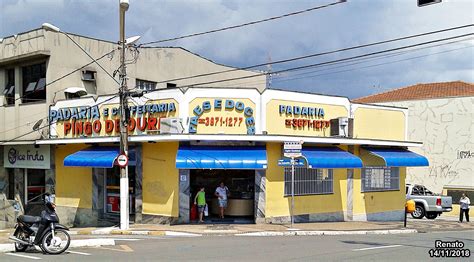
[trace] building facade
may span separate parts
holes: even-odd
[[[291,184],[291,170],[283,152],[285,142],[304,142],[302,152],[306,159],[298,162],[295,174],[295,205],[293,213],[297,222],[330,221],[402,220],[404,216],[406,166],[428,166],[425,157],[409,152],[408,147],[420,147],[420,143],[407,141],[407,110],[403,108],[352,103],[347,98],[277,90],[267,90],[223,88],[197,88],[157,90],[129,102],[130,116],[128,131],[130,135],[129,173],[131,219],[137,223],[191,223],[193,199],[199,187],[205,187],[210,214],[209,222],[216,220],[217,204],[214,191],[220,182],[224,182],[230,190],[225,222],[286,223],[290,222]],[[119,207],[119,171],[116,163],[119,142],[117,124],[118,99],[100,95],[97,99],[87,98],[59,101],[50,107],[49,118],[51,125],[50,138],[36,141],[39,146],[50,145],[54,150],[56,201],[60,217],[69,225],[95,225],[105,220],[110,221],[118,217]]]
[[[402,107],[408,108],[408,140],[423,141],[423,146],[413,150],[429,158],[430,167],[414,168],[407,168],[407,183],[422,184],[435,193],[440,193],[451,195],[455,204],[451,215],[457,216],[459,211],[458,201],[463,191],[472,199],[474,198],[474,179],[472,175],[474,171],[474,137],[473,133],[474,123],[474,84],[458,81],[441,83],[419,84],[354,100],[359,102]]]
[[[55,148],[48,145],[43,146],[35,145],[36,140],[50,137],[48,121],[49,106],[59,100],[81,97],[95,97],[107,94],[117,94],[119,84],[111,77],[119,67],[119,53],[117,43],[71,34],[69,40],[67,34],[37,29],[31,31],[12,36],[1,38],[0,43],[0,120],[0,150],[2,165],[0,172],[0,211],[0,227],[13,224],[15,214],[25,211],[26,204],[33,204],[39,195],[45,192],[54,192],[55,182]],[[254,88],[261,91],[265,88],[265,76],[254,77],[262,84],[248,84],[246,80],[236,80],[218,84],[213,82],[231,78],[254,76],[259,72],[237,69],[217,64],[181,48],[167,47],[158,48],[143,48],[127,50],[127,59],[128,85],[129,89],[142,89],[146,91],[189,86],[205,86],[217,88],[223,85],[239,88]],[[107,72],[103,70],[79,48],[75,45],[74,41],[96,59]],[[195,78],[188,77],[202,75]]]

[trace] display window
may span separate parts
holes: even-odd
[[[42,196],[45,192],[45,170],[41,169],[26,169],[26,189],[27,203],[38,203],[42,202]]]

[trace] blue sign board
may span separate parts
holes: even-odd
[[[285,158],[283,159],[279,159],[278,162],[278,166],[291,166],[291,159],[289,158]],[[305,164],[304,160],[300,159],[295,159],[295,166],[299,167],[300,166],[305,166]]]

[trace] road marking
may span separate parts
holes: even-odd
[[[77,254],[81,255],[85,255],[88,256],[92,254],[82,252],[74,251],[67,251],[67,253]]]
[[[124,238],[114,238],[115,241],[139,241],[143,239]]]
[[[368,250],[377,249],[388,248],[399,247],[403,245],[390,245],[388,246],[382,246],[372,247],[366,248],[356,249],[351,250],[353,251],[361,251]]]
[[[120,249],[111,248],[105,247],[97,247],[98,249],[102,249],[115,251],[124,252],[133,252],[134,250],[128,246],[126,245],[119,245]]]
[[[16,256],[26,258],[32,259],[36,259],[37,260],[42,258],[37,257],[24,255],[15,253],[4,253],[7,255]]]

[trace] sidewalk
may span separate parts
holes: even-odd
[[[117,227],[112,227],[98,228],[94,227],[86,228],[72,228],[70,233],[75,239],[93,235],[99,236],[112,235],[139,235],[162,236],[179,236],[183,237],[202,236],[220,236],[224,235],[241,236],[274,236],[297,235],[339,235],[362,234],[393,234],[425,232],[442,231],[457,231],[474,230],[474,223],[459,223],[453,220],[439,219],[433,220],[421,219],[423,220],[408,219],[406,228],[403,227],[403,222],[335,222],[301,223],[296,224],[292,230],[289,225],[263,224],[203,224],[169,225],[135,224],[131,225],[129,230],[121,230]],[[7,237],[13,230],[0,230],[0,243],[10,242]]]

